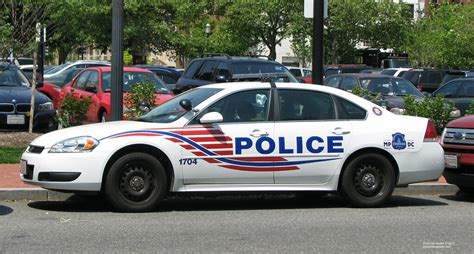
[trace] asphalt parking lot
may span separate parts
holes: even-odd
[[[224,195],[184,195],[174,196],[163,202],[160,209],[154,212],[138,214],[115,213],[98,197],[81,198],[74,196],[64,201],[29,201],[0,202],[0,253],[49,252],[159,252],[163,253],[204,252],[273,252],[323,252],[389,252],[454,251],[458,253],[470,252],[472,241],[472,229],[474,225],[474,197],[461,194],[405,196],[395,195],[387,207],[375,209],[359,209],[348,207],[338,195],[327,195],[323,197],[316,197],[309,194],[275,193],[260,194]]]

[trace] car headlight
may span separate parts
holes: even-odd
[[[64,140],[53,145],[49,151],[49,153],[71,153],[90,152],[96,147],[99,145],[99,141],[92,137],[88,136],[80,136],[82,137],[77,137]]]
[[[38,107],[38,111],[40,112],[45,111],[54,110],[54,107],[52,102],[45,102],[47,103],[39,104]]]

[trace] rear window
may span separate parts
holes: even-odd
[[[286,70],[284,66],[266,62],[241,62],[237,63],[233,63],[233,74],[245,74],[266,73],[286,73]]]
[[[396,72],[396,70],[384,70],[379,74],[393,76]]]
[[[184,71],[183,77],[191,79],[197,71],[198,71],[201,66],[203,62],[202,60],[197,60],[193,62],[188,66],[188,67],[185,72]]]

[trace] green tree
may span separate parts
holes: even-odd
[[[463,5],[453,4],[442,4],[436,8],[432,8],[432,15],[423,18],[417,22],[406,45],[407,50],[412,60],[416,65],[443,68],[458,68],[467,69],[474,68],[474,29],[474,4]]]
[[[246,43],[249,45],[255,45],[262,43],[268,48],[270,57],[276,60],[276,47],[283,39],[288,37],[290,33],[290,22],[294,11],[301,11],[303,8],[293,8],[302,2],[301,0],[295,1],[269,0],[265,1],[260,0],[258,1],[237,1],[233,2],[226,13],[226,17],[228,22],[227,27],[237,36],[247,39]]]

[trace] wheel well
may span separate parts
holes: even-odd
[[[155,147],[149,145],[141,144],[135,144],[137,145],[132,145],[122,148],[113,154],[111,158],[108,161],[105,168],[103,173],[101,190],[103,191],[105,181],[105,177],[106,177],[112,165],[116,160],[125,155],[129,153],[137,152],[141,152],[152,155],[159,160],[162,164],[165,170],[167,176],[167,180],[170,191],[171,190],[174,177],[174,172],[172,164],[168,157],[162,151]]]
[[[396,161],[392,155],[386,151],[378,148],[364,148],[359,150],[358,150],[350,155],[345,161],[343,165],[342,169],[339,175],[338,185],[338,189],[341,184],[342,177],[341,177],[346,169],[348,163],[354,159],[356,157],[362,154],[373,153],[379,154],[387,158],[390,162],[395,170],[396,182],[398,182],[399,174],[399,169],[398,165]]]

